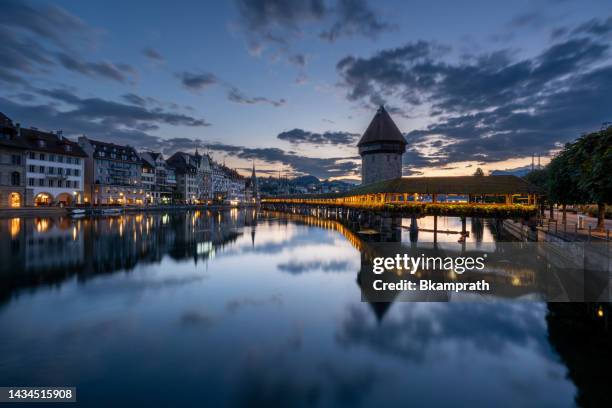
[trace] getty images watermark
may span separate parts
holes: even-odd
[[[392,243],[365,243],[362,249],[361,265],[357,282],[360,287],[363,302],[426,301],[482,301],[483,297],[509,300],[563,302],[612,302],[612,263],[609,258],[612,251],[611,243],[542,242],[408,243],[396,242]]]
[[[387,271],[401,275],[406,273],[414,275],[431,271],[444,271],[461,275],[467,271],[484,271],[487,254],[480,256],[445,257],[439,256],[427,256],[423,254],[417,257],[406,254],[397,254],[393,257],[377,257],[373,258],[372,273],[380,275]],[[460,292],[465,291],[490,291],[490,285],[483,279],[473,282],[438,282],[428,279],[421,279],[417,281],[406,279],[391,282],[376,278],[373,283],[373,289],[377,291],[435,291],[439,290]]]

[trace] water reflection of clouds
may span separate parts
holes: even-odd
[[[267,298],[263,298],[243,297],[229,300],[226,304],[226,310],[231,313],[234,313],[245,307],[254,306],[271,305],[269,304],[281,305],[283,302],[281,295],[275,294]]]
[[[373,366],[365,365],[347,365],[328,360],[322,360],[314,363],[310,370],[296,370],[291,360],[292,356],[286,350],[280,349],[273,355],[252,350],[245,356],[236,379],[235,385],[232,389],[234,406],[286,407],[291,406],[344,406],[349,407],[362,406],[378,385],[386,381],[384,375]],[[274,366],[275,370],[270,370],[270,366]]]
[[[469,304],[457,303],[433,303],[409,304],[397,303],[381,323],[375,320],[368,311],[355,305],[350,306],[336,336],[338,342],[345,347],[356,346],[363,346],[377,353],[399,357],[413,362],[424,363],[439,357],[449,343],[469,346],[474,350],[497,355],[512,347],[533,348],[536,353],[546,359],[555,360],[546,339],[546,329],[543,317],[545,312],[543,304],[499,302],[500,303],[473,303]]]
[[[340,272],[355,271],[353,263],[346,260],[331,260],[327,261],[323,260],[297,261],[293,260],[286,263],[277,264],[277,269],[281,271],[296,275],[308,272],[318,271],[327,272]]]

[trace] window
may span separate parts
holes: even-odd
[[[55,155],[51,155],[53,154],[49,155],[49,161],[54,162],[55,160]]]
[[[63,187],[63,182],[60,178],[60,180],[58,180],[57,187],[61,187],[59,188]],[[67,186],[65,187],[69,187],[68,182],[67,180]]]
[[[39,173],[44,173],[45,171],[45,167],[43,166],[39,166]]]
[[[28,185],[30,186],[34,186],[35,184],[35,179],[33,178],[29,178],[28,181]]]
[[[63,168],[59,167],[57,169],[57,173],[58,175],[62,175],[63,173]]]
[[[55,180],[52,179],[48,180],[49,187],[54,187],[54,181]]]
[[[11,182],[12,186],[19,186],[20,184],[20,173],[18,172],[13,172],[11,175]]]
[[[21,165],[21,156],[19,155],[12,155],[12,164],[15,165]]]
[[[34,152],[30,152],[29,154],[29,158],[32,159],[36,159],[36,156]]]
[[[74,169],[73,171],[73,175],[75,176],[79,176],[80,174],[80,170],[78,169]]]
[[[39,155],[39,160],[45,160],[45,154],[41,153]]]
[[[66,176],[70,176],[71,174],[71,170],[72,169],[68,168],[66,170]]]
[[[51,174],[55,174],[55,168],[53,167],[49,167],[48,169],[48,173]]]
[[[39,186],[45,186],[45,179],[39,179]]]
[[[59,163],[63,163],[64,161],[64,156],[59,155],[58,157],[57,155],[57,160]]]
[[[73,181],[73,187],[76,189],[80,188],[79,187],[79,181]]]
[[[35,172],[36,170],[36,166],[32,165],[30,165],[29,168],[29,172]]]
[[[74,164],[78,164],[76,165],[80,164],[80,159],[78,158],[74,158]]]
[[[66,159],[66,163],[69,164],[73,163],[72,162],[72,158],[71,157],[67,157]]]

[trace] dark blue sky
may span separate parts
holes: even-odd
[[[0,0],[0,110],[25,126],[64,131],[68,135],[81,135],[172,153],[177,150],[209,149],[215,158],[237,168],[248,168],[253,159],[262,172],[280,169],[288,174],[313,174],[321,178],[357,176],[356,141],[369,122],[378,104],[385,104],[410,144],[405,158],[406,174],[470,174],[477,165],[487,170],[518,167],[530,163],[532,153],[546,155],[561,144],[612,120],[612,68],[609,49],[612,36],[612,1],[535,0],[529,1],[441,1],[291,0],[181,1],[59,1],[55,2]]]

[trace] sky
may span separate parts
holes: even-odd
[[[209,151],[214,159],[247,174],[254,161],[259,175],[313,175],[322,179],[359,179],[360,163],[356,145],[380,104],[385,106],[408,141],[404,162],[404,176],[465,175],[480,167],[486,171],[518,168],[531,165],[532,155],[541,155],[544,164],[562,145],[612,120],[612,3],[608,0],[542,0],[520,1],[467,0],[385,1],[350,0],[118,1],[68,1],[0,0],[0,111],[25,127],[62,131],[68,137],[86,136],[168,154],[178,151]]]

